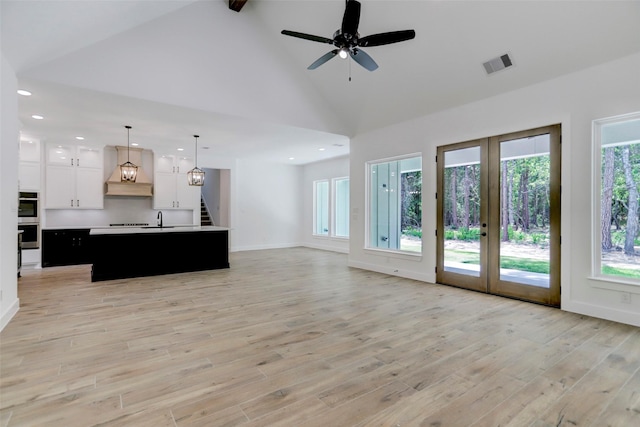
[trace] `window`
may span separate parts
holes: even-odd
[[[329,182],[325,180],[314,182],[314,235],[328,235],[329,231]]]
[[[595,276],[607,276],[640,285],[640,195],[640,112],[621,116],[594,121],[594,157],[596,166],[595,177],[594,229],[595,269]]]
[[[328,236],[345,238],[349,237],[349,178],[333,178],[330,193],[329,180],[324,180],[314,181],[314,229],[313,234],[317,236]],[[331,213],[331,227],[330,224],[330,211]]]
[[[334,186],[334,220],[333,235],[337,237],[349,237],[349,199],[350,195],[349,190],[349,178],[337,178],[333,180]]]
[[[384,162],[369,163],[369,236],[368,247],[374,248],[421,253],[422,242],[421,177],[421,156],[417,156]]]

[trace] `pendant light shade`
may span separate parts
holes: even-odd
[[[131,128],[131,126],[124,126],[127,130],[127,162],[123,163],[120,167],[121,182],[132,182],[132,183],[136,181],[138,167],[129,161],[129,131]]]
[[[205,172],[197,167],[197,143],[198,135],[194,135],[195,139],[195,167],[187,173],[188,181],[189,186],[203,186],[204,182]]]

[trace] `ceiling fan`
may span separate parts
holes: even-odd
[[[415,30],[405,30],[381,33],[375,34],[360,38],[358,31],[361,7],[360,2],[353,0],[346,0],[346,5],[341,28],[334,33],[333,39],[287,30],[282,30],[281,34],[304,39],[329,44],[333,44],[336,48],[319,58],[308,67],[309,71],[315,69],[337,55],[344,59],[349,56],[354,59],[357,63],[369,71],[373,71],[378,68],[377,63],[360,47],[372,47],[395,43],[413,39],[415,36]]]

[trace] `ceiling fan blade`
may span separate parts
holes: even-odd
[[[360,3],[356,0],[348,0],[346,4],[345,12],[343,18],[341,30],[343,34],[354,36],[357,34],[359,23],[361,7]]]
[[[333,40],[325,37],[317,36],[298,32],[286,30],[282,30],[281,33],[282,34],[294,37],[323,43],[332,44],[333,44]]]
[[[412,39],[415,37],[415,30],[403,30],[401,31],[397,31],[375,34],[364,37],[359,39],[359,46],[364,47],[371,47],[395,43],[404,41]]]
[[[359,49],[355,48],[350,54],[353,59],[359,64],[366,69],[370,71],[373,71],[378,68],[377,63],[365,52]]]
[[[312,70],[317,68],[337,55],[339,50],[338,49],[334,49],[321,57],[311,64],[307,69]]]

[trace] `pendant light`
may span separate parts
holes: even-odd
[[[131,126],[124,126],[127,130],[127,162],[123,163],[120,167],[121,182],[132,182],[132,183],[136,181],[138,167],[129,161],[129,131],[131,128]]]
[[[198,135],[194,135],[195,139],[195,167],[187,173],[188,181],[189,186],[204,186],[204,180],[205,172],[197,167],[197,143]]]

